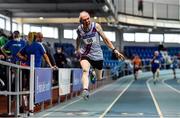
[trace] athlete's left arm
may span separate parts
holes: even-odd
[[[100,24],[96,23],[96,29],[102,38],[104,42],[107,46],[113,50],[114,48],[115,50],[115,48],[112,43],[106,36],[104,33],[102,28]]]
[[[98,33],[99,33],[102,38],[104,42],[108,47],[112,49],[112,50],[116,55],[118,58],[125,59],[125,57],[114,47],[112,43],[107,37],[104,33],[102,28],[100,24],[96,23],[96,29]]]

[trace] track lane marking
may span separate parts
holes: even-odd
[[[178,93],[180,93],[180,91],[177,89],[164,82],[164,81],[168,80],[172,80],[170,79],[163,79],[162,82],[163,84],[173,90]]]
[[[149,79],[146,81],[146,84],[148,88],[154,103],[157,111],[160,117],[160,118],[164,118],[161,110],[160,111],[160,107],[151,89],[149,83],[150,79],[151,81],[152,79],[153,78]]]
[[[102,116],[101,114],[99,118],[104,118],[104,117],[109,111],[117,101],[129,87],[133,82],[135,80],[131,80],[130,82],[126,87],[117,97],[111,104],[102,114]]]
[[[91,93],[90,92],[90,96],[108,87],[113,85],[113,84],[125,79],[127,78],[125,77],[123,77],[119,79],[118,80],[113,82],[98,89]],[[78,97],[80,98],[67,104],[61,107],[56,109],[55,111],[58,111],[63,109],[79,101],[83,99],[83,97],[82,99],[79,95]],[[51,114],[55,112],[52,112],[54,111],[47,113],[42,116],[45,117],[46,117]],[[54,109],[53,107],[52,109]],[[57,107],[58,107],[58,106],[57,105]],[[48,110],[47,109],[47,111],[48,111]]]

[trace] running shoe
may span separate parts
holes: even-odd
[[[95,76],[94,76],[92,71],[89,72],[89,77],[92,84],[95,84],[96,83],[96,79]]]
[[[89,98],[89,91],[85,89],[84,91],[83,89],[82,96],[84,100],[88,100]]]

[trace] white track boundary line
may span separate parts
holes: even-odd
[[[160,107],[151,89],[149,83],[150,79],[151,81],[152,79],[153,78],[149,79],[146,81],[146,84],[148,88],[154,103],[157,111],[160,117],[160,118],[164,118],[162,113],[160,109]]]
[[[171,86],[164,82],[164,81],[169,80],[171,79],[163,79],[162,82],[163,84],[173,90],[178,93],[180,93],[180,91],[177,89]]]
[[[109,111],[117,101],[129,87],[133,82],[135,80],[131,80],[130,82],[126,87],[117,97],[112,103],[102,114],[99,118],[103,118]]]
[[[121,78],[116,81],[115,81],[108,85],[105,85],[105,86],[98,89],[91,93],[89,94],[92,95],[110,86],[115,83],[120,81],[126,78],[127,77],[122,77],[124,78]],[[63,109],[79,101],[83,99],[84,98],[80,98],[67,104],[61,107],[56,109],[55,111],[57,111],[58,109],[58,111]],[[54,112],[50,112],[45,114],[42,116],[45,117],[53,113]],[[52,109],[53,109],[53,108],[52,107]]]

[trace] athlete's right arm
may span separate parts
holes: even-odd
[[[76,52],[79,52],[80,50],[80,37],[78,36],[76,40]]]

